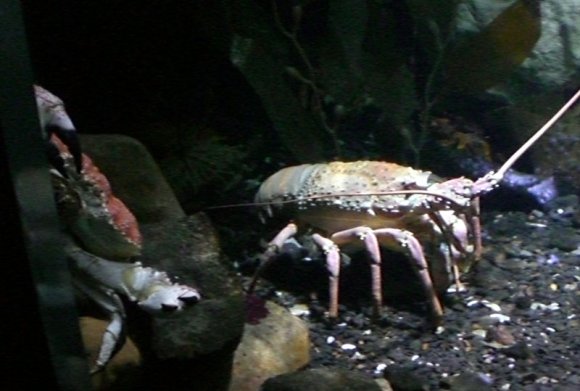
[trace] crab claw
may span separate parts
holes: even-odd
[[[183,285],[173,284],[175,285],[161,287],[153,292],[145,299],[138,302],[138,305],[144,310],[153,314],[166,313],[170,313],[182,310],[185,306],[195,304],[200,300],[201,296],[196,289]]]
[[[76,129],[71,119],[66,112],[63,101],[49,91],[35,84],[34,89],[39,119],[41,127],[48,142],[48,153],[50,162],[63,176],[67,176],[64,166],[64,162],[59,150],[52,140],[53,135],[59,138],[68,148],[74,160],[76,169],[79,174],[82,169],[82,153]]]
[[[66,174],[64,166],[64,160],[61,156],[59,150],[52,140],[52,135],[56,135],[67,147],[72,156],[77,172],[80,173],[82,169],[82,152],[79,140],[78,135],[75,129],[65,129],[54,126],[47,126],[45,130],[49,138],[48,155],[50,163],[62,174],[66,177]]]

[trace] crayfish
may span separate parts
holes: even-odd
[[[285,168],[275,173],[263,182],[256,195],[254,205],[262,206],[266,215],[270,216],[279,211],[286,212],[292,220],[269,244],[263,256],[264,261],[255,274],[248,292],[253,292],[258,278],[285,241],[296,235],[299,226],[308,225],[315,231],[311,239],[324,251],[329,279],[329,316],[334,319],[338,314],[340,259],[339,246],[357,242],[363,245],[369,256],[371,268],[373,307],[376,316],[382,308],[381,259],[380,246],[405,253],[413,264],[427,299],[433,324],[441,323],[443,308],[438,296],[450,286],[452,271],[459,283],[459,274],[480,258],[482,249],[479,215],[479,197],[491,191],[499,185],[508,170],[522,154],[534,144],[574,103],[580,96],[579,90],[554,116],[511,156],[499,170],[493,171],[474,181],[462,177],[443,181],[430,172],[379,161],[334,162],[324,164],[306,164]],[[423,247],[427,244],[437,249],[435,253],[425,256]]]

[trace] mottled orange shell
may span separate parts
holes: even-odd
[[[83,154],[82,171],[80,175],[76,172],[72,156],[67,147],[57,136],[51,135],[51,141],[58,147],[65,164],[65,169],[68,174],[67,178],[59,177],[57,181],[59,208],[67,226],[82,243],[86,249],[101,257],[117,259],[129,258],[140,254],[142,238],[136,218],[123,202],[113,194],[109,181],[106,177],[86,154]]]

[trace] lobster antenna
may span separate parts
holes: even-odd
[[[429,196],[447,201],[449,205],[461,206],[462,205],[450,196],[426,190],[420,190],[403,190],[368,192],[344,192],[333,194],[324,194],[305,196],[301,198],[284,199],[262,202],[238,203],[206,207],[202,210],[207,210],[226,209],[238,207],[255,207],[298,203],[302,201],[307,201],[321,199],[326,199],[340,197],[351,197],[397,195],[415,195],[417,194]]]
[[[502,180],[505,174],[518,159],[557,121],[564,115],[580,96],[580,91],[579,89],[571,99],[547,122],[518,149],[495,173],[494,176],[498,181]]]

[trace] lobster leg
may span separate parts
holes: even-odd
[[[376,229],[374,232],[377,237],[384,237],[396,240],[401,248],[414,262],[418,276],[424,289],[425,295],[429,301],[431,309],[431,313],[434,324],[438,325],[442,319],[443,313],[442,307],[435,291],[432,280],[429,273],[428,265],[424,256],[421,244],[411,232],[404,230],[393,228]]]
[[[339,278],[340,270],[340,256],[338,247],[333,241],[318,234],[313,234],[313,240],[323,251],[326,257],[326,264],[329,275],[329,316],[335,319],[338,315]]]
[[[358,239],[362,240],[367,251],[370,257],[371,266],[372,292],[374,307],[374,315],[379,316],[381,312],[382,302],[381,262],[379,243],[374,231],[368,227],[362,226],[334,233],[331,237],[333,241],[339,245],[353,241],[354,239]]]
[[[382,304],[381,263],[381,258],[379,244],[379,240],[391,241],[395,241],[398,245],[413,261],[420,280],[430,304],[433,320],[435,324],[439,324],[443,313],[441,305],[437,297],[429,272],[427,263],[420,243],[411,232],[404,230],[393,228],[386,228],[373,230],[367,227],[357,227],[352,229],[341,231],[332,235],[332,240],[339,245],[349,242],[356,238],[362,239],[371,259],[372,289],[375,315],[379,315],[381,310]]]
[[[281,230],[268,244],[266,251],[261,255],[262,261],[253,276],[252,280],[248,289],[248,295],[251,295],[254,291],[259,278],[266,269],[271,263],[274,257],[286,240],[287,240],[294,236],[297,232],[297,227],[294,223],[289,223],[286,227]]]

